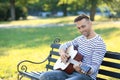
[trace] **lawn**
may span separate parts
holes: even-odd
[[[48,54],[50,49],[50,45],[55,38],[58,37],[61,39],[61,43],[63,43],[67,41],[71,40],[80,35],[75,26],[66,26],[62,27],[56,26],[57,27],[35,28],[13,28],[5,29],[1,28],[0,31],[0,78],[6,80],[16,80],[17,73],[16,68],[17,63],[22,60],[26,59],[36,61],[40,61],[46,58]],[[111,51],[120,52],[120,48],[119,50],[120,44],[120,22],[95,22],[94,21],[93,26],[96,32],[102,36],[107,46],[107,50]],[[42,66],[42,67],[34,65],[30,66],[31,68],[29,69],[33,70],[32,69],[36,71],[40,71],[44,69],[45,65],[44,63]],[[119,70],[117,70],[115,71],[120,72]],[[28,65],[30,65],[29,63]]]
[[[32,16],[28,16],[28,19],[29,20],[24,20],[10,21],[1,21],[0,24],[4,24],[15,25],[13,26],[20,25],[20,26],[24,25],[22,26],[27,25],[34,26],[42,24],[56,24],[65,23],[70,24],[68,23],[73,23],[73,19],[77,16],[73,16],[61,17],[55,17],[43,18],[39,17],[36,19],[29,19],[29,17],[30,17]],[[95,21],[109,21],[109,18],[97,15],[95,17]],[[33,16],[33,18],[34,18],[34,17]]]

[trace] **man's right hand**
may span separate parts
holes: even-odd
[[[69,57],[70,57],[67,53],[63,52],[60,52],[60,56],[63,63],[66,63]]]

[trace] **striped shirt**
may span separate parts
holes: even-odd
[[[82,54],[84,56],[82,61],[82,65],[91,67],[91,74],[89,74],[91,77],[92,78],[95,80],[96,80],[96,77],[98,73],[99,68],[103,60],[104,56],[106,52],[106,47],[104,42],[101,37],[97,34],[96,36],[90,39],[88,39],[83,35],[80,36],[71,41],[65,43],[61,45],[59,49],[61,49],[66,50],[69,46],[73,45],[74,46],[78,46],[78,52]]]

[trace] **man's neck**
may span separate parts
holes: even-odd
[[[90,39],[96,36],[96,33],[93,31],[89,32],[91,33],[85,38]]]

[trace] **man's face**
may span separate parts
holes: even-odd
[[[83,19],[80,21],[75,22],[78,29],[81,33],[83,35],[87,37],[90,35],[91,27],[91,22],[85,19]]]

